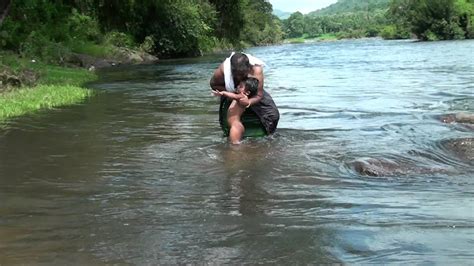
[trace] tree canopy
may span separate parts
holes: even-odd
[[[304,15],[299,12],[295,12],[287,19],[283,20],[283,29],[287,38],[307,37],[312,38],[327,34],[333,34],[340,38],[352,38],[381,36],[388,39],[417,37],[422,40],[440,40],[474,38],[473,26],[474,14],[474,0],[367,0],[363,1],[357,0],[341,0],[326,8]]]
[[[51,61],[58,61],[68,53],[84,51],[93,54],[105,54],[110,46],[119,46],[141,49],[160,57],[171,57],[194,56],[217,49],[236,48],[251,45],[264,45],[278,43],[285,38],[312,38],[325,35],[333,35],[339,38],[352,38],[381,36],[385,38],[408,38],[414,36],[422,40],[438,40],[474,38],[474,0],[342,0],[324,9],[304,15],[299,12],[292,13],[287,19],[281,20],[272,14],[273,8],[269,1],[262,0],[61,0],[3,0],[0,4],[0,48],[12,50],[24,55],[33,55]]]
[[[416,35],[419,39],[426,40],[440,40],[457,39],[474,38],[474,32],[472,24],[474,18],[474,0],[393,0],[390,5],[389,14],[392,19],[393,24],[400,28],[404,28]]]
[[[272,6],[265,0],[146,0],[140,1],[126,0],[16,0],[12,2],[7,17],[0,26],[0,47],[27,54],[31,53],[47,55],[62,50],[74,50],[80,43],[84,46],[100,45],[106,42],[137,47],[145,43],[151,52],[161,57],[192,56],[218,48],[237,47],[244,45],[258,45],[278,42],[283,38],[280,23],[272,14]],[[0,18],[5,17],[2,11]],[[10,1],[2,1],[2,5]]]

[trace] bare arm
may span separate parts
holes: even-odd
[[[248,98],[244,95],[239,93],[239,94],[234,93],[225,91],[226,92],[222,91],[224,92],[220,92],[223,94],[221,95],[234,100],[239,100],[243,98]]]
[[[219,91],[225,91],[225,82],[223,68],[223,64],[221,64],[214,72],[214,73],[210,80],[210,86],[212,90]]]
[[[256,95],[250,98],[241,98],[238,103],[242,106],[246,106],[247,107],[251,105],[258,104],[256,103],[260,102],[263,97],[264,78],[263,71],[263,67],[256,64],[253,68],[253,76],[259,80],[258,90]]]
[[[237,100],[237,101],[243,98],[247,98],[247,96],[243,94],[239,93],[240,94],[224,91],[213,91],[213,95],[218,96],[222,96],[230,99]]]

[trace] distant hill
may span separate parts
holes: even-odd
[[[281,19],[285,19],[289,18],[292,13],[293,12],[289,12],[278,10],[279,9],[274,9],[273,12],[274,15]]]
[[[388,9],[391,0],[338,0],[337,2],[323,9],[311,12],[307,15],[313,16],[317,16],[330,15],[344,13],[352,12],[365,11],[369,10],[371,11],[379,9]]]

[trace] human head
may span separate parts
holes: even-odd
[[[248,57],[245,54],[241,53],[235,53],[231,58],[231,70],[233,78],[237,81],[241,81],[245,80],[250,72],[251,68]]]
[[[245,87],[244,94],[245,94],[249,97],[251,97],[257,94],[258,89],[259,81],[257,78],[253,77],[249,77],[245,82]]]

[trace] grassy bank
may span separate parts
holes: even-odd
[[[284,43],[303,43],[310,42],[329,41],[334,41],[342,38],[339,38],[334,34],[322,34],[322,35],[312,38],[306,37],[294,38],[286,39],[285,38]]]
[[[14,71],[19,71],[22,69],[30,69],[38,73],[39,77],[37,85],[23,87],[5,92],[0,93],[0,122],[9,118],[35,112],[41,109],[50,109],[56,107],[79,103],[89,97],[93,94],[92,90],[83,87],[85,83],[96,79],[96,75],[89,71],[82,69],[53,66],[29,60],[22,59],[15,55],[11,54],[0,54],[0,67],[7,67]]]
[[[319,41],[332,41],[340,39],[334,34],[323,34],[316,38]]]

